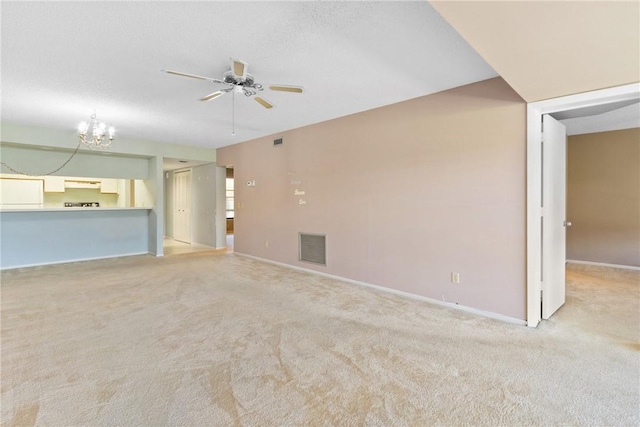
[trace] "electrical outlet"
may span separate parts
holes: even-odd
[[[265,240],[265,248],[268,248],[269,247],[269,243],[268,240]]]
[[[452,272],[451,275],[451,283],[458,284],[460,283],[460,277],[459,273],[455,272]]]

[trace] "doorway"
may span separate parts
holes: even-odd
[[[191,170],[182,170],[174,173],[173,183],[174,185],[174,217],[173,223],[174,229],[174,239],[186,243],[191,243]]]
[[[548,230],[558,227],[564,227],[566,219],[563,212],[554,211],[550,212],[544,204],[544,191],[554,187],[566,192],[566,176],[552,176],[561,175],[556,168],[544,167],[545,162],[554,162],[561,165],[553,156],[548,157],[543,154],[548,148],[543,144],[543,116],[555,113],[572,111],[577,114],[599,106],[616,103],[622,103],[640,99],[640,83],[532,103],[527,105],[527,326],[536,327],[543,317],[544,312],[547,318],[564,303],[564,268],[561,277],[557,275],[550,276],[545,272],[545,268],[556,266],[560,263],[564,266],[566,255],[566,247],[563,239],[550,238]],[[545,312],[545,304],[560,304],[556,307],[548,306]],[[566,144],[566,137],[562,142]],[[550,302],[549,297],[555,300]]]

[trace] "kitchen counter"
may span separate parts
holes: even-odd
[[[4,209],[0,210],[0,269],[6,269],[114,257],[143,254],[149,253],[150,243],[149,219],[151,208],[143,207],[60,207],[62,208]]]
[[[27,212],[62,212],[71,211],[75,212],[80,211],[106,211],[129,210],[149,210],[153,208],[148,207],[71,207],[49,208],[30,208],[32,209],[19,208],[15,209],[4,207],[0,209],[0,213]]]

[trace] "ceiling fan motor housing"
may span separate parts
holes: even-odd
[[[234,75],[232,71],[227,71],[223,76],[223,81],[228,84],[232,85],[236,87],[242,87],[243,91],[246,96],[250,96],[255,95],[258,91],[262,91],[263,89],[262,85],[255,83],[254,77],[250,74],[246,74],[245,80],[238,76]]]
[[[255,86],[255,81],[253,75],[247,74],[245,79],[234,75],[231,70],[224,74],[224,82],[230,84],[238,86],[242,86],[253,87]]]

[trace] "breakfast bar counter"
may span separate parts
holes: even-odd
[[[19,208],[15,209],[11,208],[0,208],[0,213],[31,212],[62,212],[85,211],[104,211],[127,210],[140,210],[147,211],[152,208],[144,207],[63,207],[65,208],[57,207],[54,208]]]
[[[149,253],[149,213],[152,208],[128,207],[112,207],[68,208],[0,209],[0,269],[4,269],[140,254]]]
[[[89,207],[76,207],[72,208],[39,208],[23,209],[25,208],[14,209],[0,208],[0,213],[27,212],[59,212],[90,211],[131,211],[136,210],[147,211],[152,208],[136,208],[114,207],[97,208]]]

